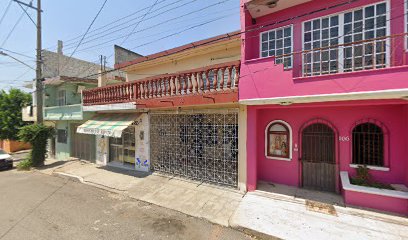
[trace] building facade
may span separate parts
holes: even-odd
[[[56,137],[49,139],[48,150],[49,157],[59,160],[66,160],[71,158],[75,158],[94,162],[96,157],[96,145],[94,136],[86,136],[76,133],[76,128],[87,120],[92,117],[92,113],[83,112],[82,97],[82,91],[86,89],[93,88],[98,86],[98,80],[96,77],[92,79],[86,76],[98,73],[101,69],[101,65],[75,58],[63,55],[63,43],[58,40],[58,48],[57,52],[42,50],[43,64],[43,75],[44,79],[43,84],[43,118],[46,125],[55,127],[56,131]],[[36,107],[35,80],[34,83],[27,85],[33,89],[33,105],[22,108],[23,121],[36,122],[37,105]],[[120,81],[115,74],[110,74],[105,80],[110,83],[116,83]]]
[[[50,155],[58,160],[66,160],[72,158],[76,158],[95,162],[95,138],[92,136],[84,136],[76,133],[76,129],[80,124],[89,119],[92,115],[91,113],[84,113],[82,110],[82,105],[81,92],[86,89],[97,87],[97,80],[68,77],[58,76],[60,77],[50,78],[44,81],[44,100],[43,117],[45,124],[50,125],[55,127],[56,134],[55,138],[50,139],[49,145]]]
[[[242,134],[244,140],[247,132],[238,127],[240,121],[246,121],[246,110],[238,106],[238,80],[241,54],[239,33],[235,32],[189,44],[147,56],[138,56],[133,60],[116,64],[115,68],[125,72],[127,83],[103,86],[103,78],[98,88],[83,91],[84,111],[96,113],[94,117],[78,128],[79,133],[96,135],[97,143],[96,163],[149,172],[153,172],[236,188],[246,191],[245,154],[241,154],[239,149],[245,149],[245,141],[239,143],[238,135]]]
[[[374,1],[325,1],[319,0],[279,1],[241,0],[242,50],[241,76],[239,85],[240,93],[240,103],[247,106],[247,187],[249,191],[257,190],[258,181],[263,181],[342,194],[346,204],[355,205],[400,213],[408,215],[408,196],[406,190],[408,183],[408,160],[404,157],[407,153],[408,111],[408,68],[406,59],[407,39],[406,35],[407,17],[407,4],[402,0]],[[358,186],[350,183],[350,177],[355,177],[358,166],[366,166],[373,181],[393,186],[394,190]]]

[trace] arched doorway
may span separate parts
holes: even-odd
[[[304,127],[301,133],[302,144],[301,148],[302,152],[301,154],[302,170],[302,186],[305,188],[323,191],[336,192],[336,160],[335,133],[331,127],[328,124],[320,122],[316,122]]]

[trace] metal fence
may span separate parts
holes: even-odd
[[[238,157],[238,113],[195,113],[185,114],[152,114],[150,120],[152,169],[156,171],[194,180],[227,186],[237,187]]]

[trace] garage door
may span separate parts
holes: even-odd
[[[237,186],[238,156],[238,113],[227,113],[201,114],[151,114],[150,124],[151,138],[151,160],[153,170],[175,176],[183,177],[204,182],[236,187]]]
[[[77,128],[80,124],[71,124],[71,137],[72,135],[71,144],[71,157],[80,158],[78,159],[87,160],[93,162],[95,162],[96,143],[95,136],[86,134],[77,133]]]

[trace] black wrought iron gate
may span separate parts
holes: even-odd
[[[153,170],[173,175],[200,181],[236,187],[238,175],[238,114],[234,113],[172,114],[157,114],[153,113],[150,119],[151,161]]]
[[[328,125],[321,123],[315,123],[306,127],[302,132],[302,159],[301,157],[302,165],[302,181],[303,187],[323,191],[329,191],[334,192],[336,191],[335,182],[336,170],[335,147],[335,133]]]

